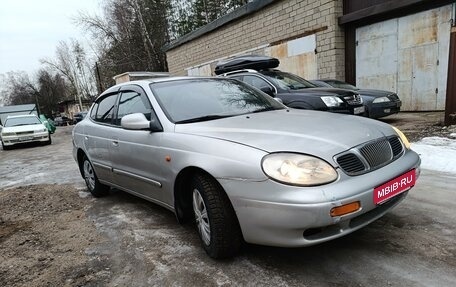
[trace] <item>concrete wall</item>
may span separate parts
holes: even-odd
[[[317,78],[331,78],[344,79],[344,33],[337,24],[337,18],[342,15],[342,0],[277,0],[273,3],[254,13],[223,26],[198,38],[171,49],[167,51],[167,59],[170,73],[177,75],[187,75],[191,69],[194,74],[198,67],[203,71],[208,72],[209,66],[213,72],[213,62],[237,54],[256,52],[275,55],[273,51],[281,50],[277,46],[299,38],[315,35],[316,43],[316,61],[315,66],[308,69],[315,69]],[[296,73],[302,76],[316,74],[308,71],[306,67],[297,69],[297,66],[287,65],[288,71]],[[310,54],[306,59],[312,58]]]

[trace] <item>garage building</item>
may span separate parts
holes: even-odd
[[[216,63],[221,60],[243,54],[261,54],[279,58],[281,62],[279,69],[297,74],[307,79],[332,78],[348,81],[361,87],[382,89],[397,92],[403,101],[403,111],[423,111],[446,110],[446,123],[456,123],[456,88],[453,83],[456,76],[454,68],[456,39],[455,20],[456,1],[405,0],[254,0],[246,5],[203,27],[176,40],[165,47],[170,73],[180,75],[212,75]]]

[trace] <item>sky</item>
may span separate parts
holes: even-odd
[[[88,46],[89,39],[81,27],[76,26],[73,22],[79,11],[87,12],[92,15],[95,14],[100,14],[100,0],[0,0],[0,75],[10,71],[25,71],[32,74],[40,68],[40,59],[45,58],[53,58],[59,41],[67,41],[73,38],[85,43]]]

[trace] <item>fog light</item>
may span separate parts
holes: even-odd
[[[361,205],[359,201],[355,201],[357,202],[354,202],[340,206],[332,208],[330,212],[330,215],[333,217],[345,215],[351,213],[358,211],[361,207]]]
[[[390,113],[391,109],[384,109],[385,114],[386,113]]]

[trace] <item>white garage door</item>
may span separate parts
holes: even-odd
[[[356,64],[357,86],[364,88],[382,89],[397,92],[403,103],[402,111],[443,110],[445,104],[448,64],[450,31],[451,25],[452,5],[443,7],[358,28],[356,32],[357,45],[356,50]]]

